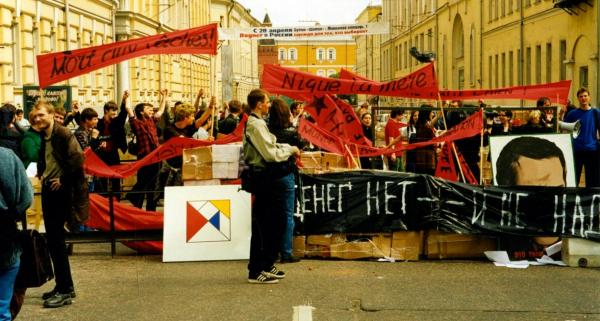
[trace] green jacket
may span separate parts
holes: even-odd
[[[31,162],[38,162],[39,151],[41,147],[41,138],[40,133],[31,128],[24,133],[21,143],[21,155],[23,163],[26,169]]]

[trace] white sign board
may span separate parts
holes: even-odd
[[[389,34],[389,24],[386,22],[376,22],[378,23],[356,24],[333,25],[297,26],[275,27],[244,27],[218,28],[219,40],[259,39],[291,40],[344,39],[353,36],[360,36],[380,34]]]
[[[165,187],[163,250],[163,262],[221,260],[236,260],[249,258],[251,230],[251,209],[250,194],[240,190],[240,185],[219,185],[217,186]]]

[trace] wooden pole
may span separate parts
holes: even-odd
[[[462,169],[456,148],[456,147],[453,141],[451,142],[447,142],[445,143],[450,143],[452,144],[452,148],[455,159],[458,166],[462,181],[466,183],[467,182]],[[441,113],[445,130],[448,130],[447,124],[443,107],[443,101],[441,100],[441,96],[438,91],[438,98],[440,105]]]
[[[483,185],[483,166],[484,158],[483,154],[484,144],[484,138],[485,118],[483,112],[483,108],[480,108],[479,112],[483,113],[482,114],[482,128],[480,134],[480,148],[479,155],[480,153],[479,172],[479,185]]]
[[[344,146],[346,150],[349,154],[350,158],[351,158],[353,163],[354,163],[355,168],[359,168],[360,170],[360,162],[357,162],[355,158],[353,156],[347,144],[344,144]]]

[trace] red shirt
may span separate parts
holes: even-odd
[[[405,125],[392,119],[389,119],[385,127],[385,139],[386,145],[390,143],[393,139],[399,136],[400,136],[400,128],[404,127]],[[400,147],[400,144],[397,144],[396,147]]]
[[[158,138],[156,126],[158,119],[154,118],[146,118],[140,119],[134,118],[130,118],[130,124],[136,136],[137,141],[138,145],[138,156],[148,154],[158,147]]]

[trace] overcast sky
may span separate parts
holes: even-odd
[[[274,26],[314,25],[314,21],[318,21],[321,25],[338,24],[352,24],[363,9],[369,5],[380,5],[382,0],[236,0],[248,9],[251,9],[251,14],[258,20],[262,22],[265,14],[267,12]],[[302,21],[312,21],[310,22],[300,22]]]

